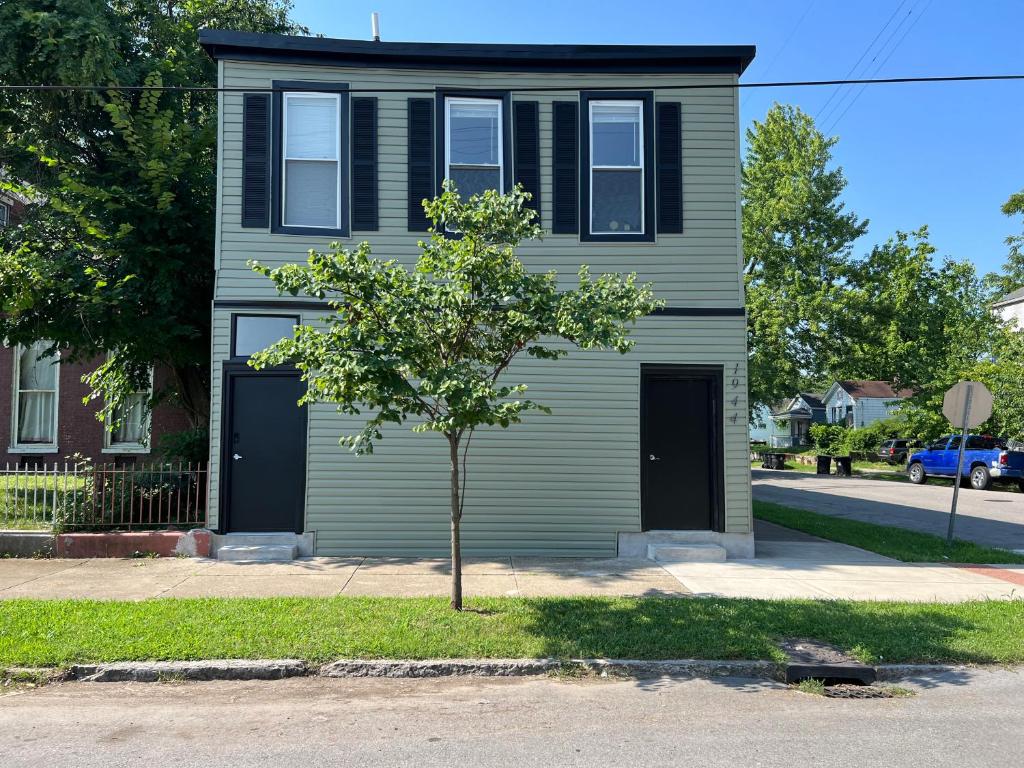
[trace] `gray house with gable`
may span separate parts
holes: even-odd
[[[519,254],[532,270],[557,269],[569,286],[580,263],[599,271],[637,272],[667,305],[636,325],[632,353],[574,352],[558,362],[523,360],[509,375],[529,385],[531,397],[552,407],[553,415],[532,414],[523,425],[477,432],[469,465],[462,543],[466,554],[645,555],[650,544],[716,545],[736,557],[753,555],[747,423],[747,365],[739,202],[738,78],[755,55],[751,46],[595,46],[392,43],[204,31],[200,42],[219,67],[218,183],[212,364],[210,521],[223,556],[243,556],[248,546],[327,555],[444,555],[448,549],[447,449],[442,440],[391,427],[372,456],[354,457],[337,442],[361,424],[327,404],[295,407],[304,386],[294,370],[252,371],[247,356],[327,312],[325,304],[307,297],[281,297],[245,264],[251,258],[272,265],[305,260],[307,250],[369,241],[376,256],[414,262],[428,226],[420,204],[451,177],[463,193],[522,184],[531,194],[546,238],[523,246]]]

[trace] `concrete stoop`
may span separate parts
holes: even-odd
[[[716,544],[706,543],[694,543],[692,544],[675,544],[667,545],[649,544],[647,548],[647,558],[655,561],[669,563],[678,562],[724,562],[728,556],[725,548]]]
[[[292,533],[230,533],[214,537],[213,554],[218,560],[241,562],[265,562],[290,561],[301,555],[305,556],[307,549],[311,550],[311,544],[305,541],[305,536]]]

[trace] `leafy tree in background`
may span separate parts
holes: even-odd
[[[987,292],[972,263],[947,259],[936,265],[935,248],[929,241],[927,226],[910,233],[899,232],[884,244],[873,248],[868,256],[851,267],[841,328],[849,341],[846,360],[839,364],[841,377],[890,380],[897,389],[910,388],[925,393],[975,364],[989,350],[997,324],[987,307]]]
[[[1001,273],[988,275],[987,283],[995,292],[994,298],[999,298],[1011,292],[1024,287],[1024,227],[1022,227],[1022,233],[1008,236],[1005,241],[1009,248],[1009,252]],[[1024,190],[1011,195],[1002,208],[1002,212],[1008,216],[1024,216]]]
[[[70,359],[88,359],[111,352],[112,356],[87,378],[93,393],[113,406],[146,385],[149,366],[162,363],[173,372],[171,385],[154,398],[171,397],[183,405],[195,425],[205,428],[208,416],[209,303],[212,296],[215,188],[216,96],[198,93],[120,92],[0,92],[0,167],[6,170],[8,184],[21,183],[41,203],[30,207],[22,226],[6,228],[0,240],[0,333],[12,343],[49,339]],[[197,31],[205,26],[287,34],[306,31],[289,21],[289,0],[24,0],[0,4],[0,84],[215,86],[217,67],[198,46]]]
[[[298,367],[309,386],[301,402],[332,402],[341,413],[358,417],[364,408],[368,411],[362,430],[340,440],[359,454],[371,453],[384,425],[414,421],[413,430],[437,432],[448,442],[452,575],[451,606],[462,609],[460,525],[464,509],[466,460],[473,432],[480,427],[517,425],[528,411],[550,412],[545,406],[523,397],[525,384],[506,384],[512,362],[521,355],[549,361],[566,356],[570,344],[582,349],[613,349],[625,354],[632,346],[627,326],[657,307],[649,285],[637,285],[635,275],[605,274],[593,279],[585,266],[579,269],[577,288],[560,291],[556,273],[530,273],[514,253],[519,242],[542,236],[520,186],[505,196],[490,190],[463,203],[448,182],[442,195],[423,204],[435,227],[412,271],[396,261],[373,258],[366,241],[352,251],[334,245],[328,253],[311,252],[307,265],[289,264],[273,270],[254,262],[253,269],[269,277],[281,292],[327,300],[335,312],[318,326],[299,326],[294,335],[251,357],[254,368],[289,363]],[[445,234],[445,228],[461,233],[456,239]]]
[[[746,134],[748,148],[742,170],[742,218],[750,364],[750,400],[752,407],[792,395],[809,381],[822,380],[842,355],[845,341],[839,320],[843,315],[852,243],[865,232],[868,224],[845,210],[840,198],[846,183],[842,168],[832,167],[831,149],[838,139],[823,136],[810,117],[794,106],[774,104],[762,122],[755,121]]]

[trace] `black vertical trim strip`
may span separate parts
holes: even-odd
[[[352,99],[351,109],[352,115],[351,204],[352,230],[375,231],[379,228],[378,155],[378,106],[376,97],[360,97]]]
[[[558,234],[575,234],[579,232],[579,103],[575,101],[554,101],[553,106],[553,145],[552,168],[553,213],[552,232]]]
[[[250,228],[265,228],[269,227],[270,167],[271,110],[269,94],[251,94],[243,94],[242,189],[241,227]]]
[[[681,104],[677,102],[659,102],[656,109],[657,199],[657,233],[683,233],[682,172],[681,113]]]
[[[534,223],[540,224],[540,214],[541,210],[539,120],[539,103],[535,101],[518,101],[513,101],[514,145],[514,175],[515,183],[519,184],[532,196],[526,205],[538,213]]]
[[[430,225],[422,206],[422,200],[434,197],[434,101],[429,98],[409,98],[408,103],[408,183],[407,187],[408,209],[408,231],[427,231]]]

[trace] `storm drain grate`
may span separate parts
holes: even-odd
[[[838,684],[839,685],[825,686],[824,695],[829,698],[848,699],[880,699],[894,698],[904,695],[890,688],[870,685]]]

